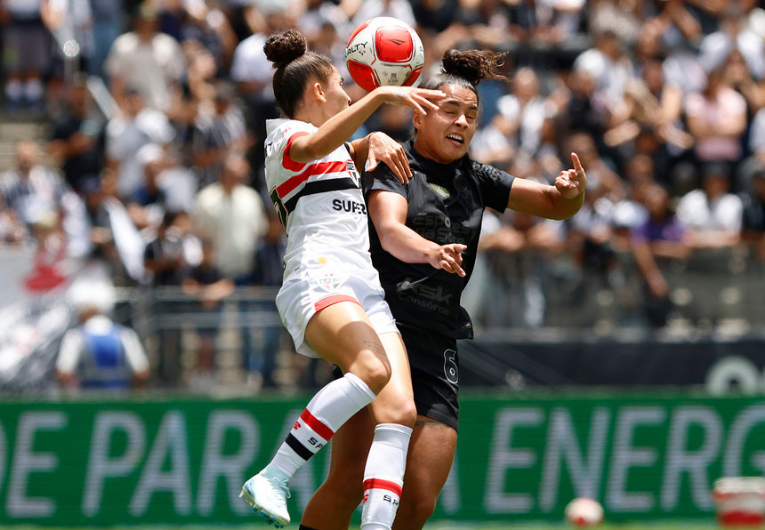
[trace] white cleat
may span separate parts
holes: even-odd
[[[251,478],[245,483],[239,496],[260,516],[266,519],[269,524],[273,524],[277,528],[282,528],[291,522],[287,507],[287,499],[291,496],[286,481],[281,481],[277,479],[264,477],[261,472]]]

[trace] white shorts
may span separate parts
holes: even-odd
[[[334,269],[331,273],[325,267],[314,265],[298,270],[286,279],[276,298],[276,303],[281,319],[292,338],[297,352],[309,357],[321,357],[305,340],[305,330],[308,323],[315,313],[335,303],[350,301],[357,303],[364,309],[378,335],[385,333],[399,332],[387,303],[384,299],[384,292],[375,273],[363,279],[358,273],[352,274]]]

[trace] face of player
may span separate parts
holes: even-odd
[[[447,84],[437,87],[447,95],[438,102],[439,111],[429,110],[425,116],[416,111],[414,115],[414,126],[417,132],[414,144],[416,150],[421,154],[430,159],[443,164],[450,163],[461,158],[466,154],[475,131],[478,112],[478,99],[474,91],[464,86]]]
[[[326,111],[327,119],[335,115],[349,106],[352,100],[345,91],[343,87],[343,80],[336,67],[333,66],[329,78],[323,87],[326,100]]]

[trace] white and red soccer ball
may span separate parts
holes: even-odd
[[[576,527],[583,528],[597,526],[604,520],[604,510],[599,502],[590,498],[581,497],[573,500],[565,507],[565,516],[569,523]]]
[[[375,17],[361,24],[353,33],[348,42],[345,55],[347,68],[354,81],[365,90],[370,91],[380,86],[412,86],[418,78],[424,65],[424,48],[418,35],[407,23],[391,17]]]

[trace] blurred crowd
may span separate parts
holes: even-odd
[[[393,16],[414,26],[425,44],[426,74],[435,70],[445,49],[482,47],[507,52],[507,80],[480,84],[482,112],[471,155],[519,177],[551,182],[560,170],[571,166],[569,152],[577,152],[588,174],[587,204],[570,222],[544,221],[515,213],[486,215],[479,261],[465,300],[479,327],[593,326],[605,319],[612,324],[661,329],[674,321],[749,315],[705,312],[699,307],[737,301],[735,291],[702,303],[695,289],[744,274],[761,281],[765,254],[765,8],[757,0],[87,0],[0,0],[4,116],[45,116],[51,123],[46,141],[24,140],[16,146],[15,167],[0,177],[0,241],[5,245],[36,245],[39,261],[53,265],[68,258],[99,265],[117,286],[173,287],[195,303],[183,311],[219,315],[223,302],[244,287],[280,285],[284,236],[265,189],[262,150],[266,119],[278,116],[271,85],[272,69],[262,50],[268,34],[294,26],[307,35],[310,47],[334,59],[354,100],[363,94],[344,70],[344,44],[355,26],[374,16]],[[240,339],[245,369],[257,374],[258,384],[273,385],[274,356],[286,343],[277,323],[256,337],[244,327]],[[406,108],[385,106],[357,134],[379,129],[402,141],[410,134],[410,114]],[[215,370],[216,329],[199,332],[196,365],[201,372]],[[246,314],[259,304],[241,295],[228,305]],[[176,312],[179,306],[167,301],[153,306],[157,312]],[[181,339],[166,336],[159,350],[170,351]],[[680,310],[696,295],[696,313]],[[757,289],[741,288],[738,301]],[[55,272],[43,281],[56,282]]]

